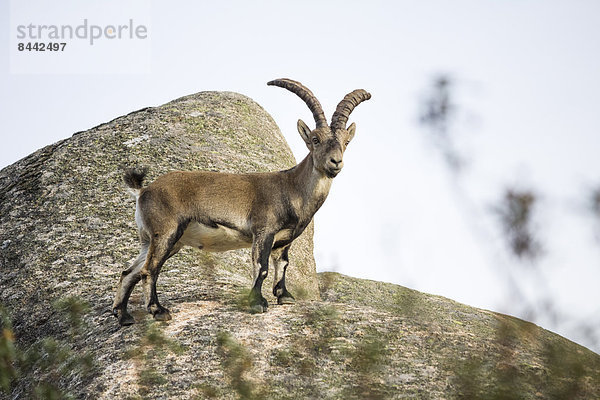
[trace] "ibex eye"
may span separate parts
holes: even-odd
[[[319,144],[319,139],[317,137],[313,137],[312,140],[313,143],[315,144]]]
[[[345,144],[345,146],[348,146],[349,142],[350,141],[346,141]]]

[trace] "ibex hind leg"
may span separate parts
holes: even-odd
[[[113,305],[113,313],[118,319],[120,325],[125,326],[133,324],[135,322],[132,316],[127,311],[127,306],[129,298],[135,286],[141,279],[140,271],[146,259],[149,245],[148,243],[142,243],[142,248],[137,258],[130,267],[122,272],[116,293]]]
[[[161,234],[152,238],[146,261],[140,272],[144,288],[144,293],[148,312],[152,314],[154,319],[160,321],[166,321],[172,319],[168,309],[160,305],[157,294],[156,286],[158,277],[161,269],[166,260],[172,256],[180,250],[182,245],[177,243],[184,229],[174,229],[165,234]]]

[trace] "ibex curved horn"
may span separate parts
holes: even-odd
[[[320,103],[311,91],[299,82],[289,79],[277,79],[268,82],[267,84],[282,87],[296,94],[307,104],[313,115],[317,128],[327,127],[327,121]]]
[[[356,106],[357,106],[362,102],[371,98],[371,94],[366,91],[362,89],[357,89],[347,94],[344,98],[338,105],[332,117],[331,127],[332,131],[339,129],[346,129],[346,124],[350,114]]]

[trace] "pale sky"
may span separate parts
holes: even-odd
[[[338,1],[254,2],[66,0],[2,1],[0,12],[2,61],[0,77],[0,129],[3,145],[0,149],[0,167],[4,167],[43,146],[140,108],[160,105],[184,95],[207,90],[237,91],[254,99],[274,117],[299,161],[307,152],[295,128],[298,117],[314,127],[310,111],[296,96],[282,89],[265,86],[270,79],[288,77],[305,83],[318,97],[329,117],[345,93],[360,87],[372,92],[373,98],[357,107],[349,119],[357,124],[357,134],[346,153],[344,170],[334,183],[329,198],[316,217],[315,254],[319,271],[334,270],[348,275],[396,283],[475,306],[529,318],[527,304],[537,306],[550,296],[561,316],[558,322],[540,315],[533,321],[599,352],[600,346],[581,333],[580,323],[592,324],[600,332],[600,244],[584,200],[588,189],[600,185],[600,3],[596,1]],[[498,225],[489,210],[507,186],[533,188],[541,200],[535,219],[546,252],[535,269],[514,262],[505,252]],[[453,130],[469,163],[456,185],[443,160],[418,123],[419,102],[438,73],[449,74],[455,81],[459,119]],[[81,24],[83,20],[102,26],[133,22],[147,26],[148,36],[142,40],[100,40],[92,46],[83,40],[70,41],[64,53],[17,52],[17,25]],[[507,285],[507,274],[513,274],[527,300],[516,298]]]

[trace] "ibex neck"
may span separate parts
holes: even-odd
[[[316,169],[313,162],[310,152],[306,158],[290,171],[293,182],[302,200],[300,206],[302,210],[297,210],[302,214],[310,214],[310,218],[321,206],[327,197],[332,183],[332,179]]]

